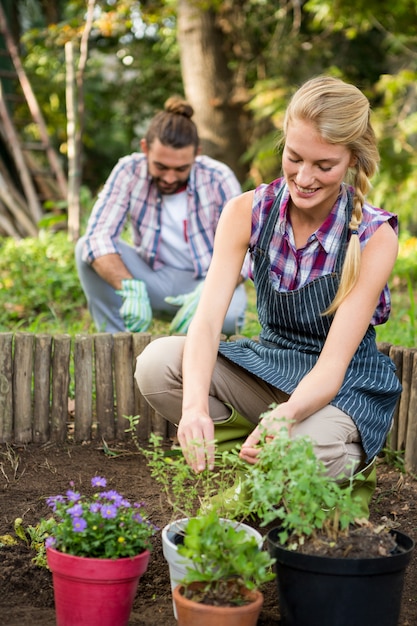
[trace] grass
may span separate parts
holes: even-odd
[[[76,270],[74,256],[74,244],[69,242],[65,232],[43,233],[37,238],[29,238],[19,241],[8,238],[1,239],[0,270],[0,332],[15,332],[19,331],[55,334],[67,333],[71,335],[96,332],[87,308]],[[417,294],[413,288],[417,283],[417,237],[403,236],[400,241],[400,252],[390,282],[393,306],[390,321],[376,329],[378,341],[406,347],[415,347],[417,337]],[[255,292],[252,284],[247,282],[248,306],[243,334],[250,337],[258,335],[259,325],[256,310]],[[169,320],[154,319],[149,330],[153,335],[169,334]]]

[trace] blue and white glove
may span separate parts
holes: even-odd
[[[147,330],[152,320],[152,311],[146,285],[143,281],[134,279],[124,279],[122,282],[122,289],[115,292],[123,298],[123,303],[120,309],[120,313],[125,325],[126,329],[131,332],[142,332]]]
[[[204,283],[202,280],[193,292],[176,296],[169,296],[165,298],[166,302],[175,306],[180,306],[180,308],[174,317],[170,325],[170,333],[186,333],[189,327],[191,320],[195,313],[201,294]]]

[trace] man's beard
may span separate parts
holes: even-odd
[[[154,177],[153,180],[154,183],[157,187],[161,194],[167,195],[171,195],[176,193],[180,190],[185,189],[188,180],[176,181],[170,184],[165,183],[159,178]]]

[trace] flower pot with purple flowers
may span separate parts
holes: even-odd
[[[127,626],[140,577],[146,572],[150,558],[151,538],[157,530],[147,518],[143,503],[131,503],[116,491],[106,489],[106,478],[94,477],[91,482],[93,487],[99,489],[91,496],[82,495],[72,487],[65,494],[48,498],[47,502],[52,507],[55,524],[50,537],[46,540],[47,563],[52,572],[57,626]]]

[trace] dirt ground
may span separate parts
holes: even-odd
[[[90,485],[91,476],[100,475],[107,478],[109,487],[117,490],[129,499],[146,502],[150,518],[161,529],[170,519],[170,510],[163,510],[158,486],[150,476],[144,457],[124,445],[119,456],[107,456],[96,442],[84,445],[44,446],[34,444],[11,448],[0,444],[0,535],[13,533],[13,523],[16,517],[24,518],[24,526],[36,524],[41,518],[49,516],[50,511],[45,502],[46,497],[65,492],[71,479],[80,490]],[[55,616],[51,573],[32,564],[33,553],[22,543],[18,546],[0,549],[0,621],[3,626],[55,626]],[[417,481],[414,477],[403,475],[396,469],[381,461],[378,467],[378,486],[373,500],[371,520],[387,523],[417,539]],[[148,570],[140,581],[129,626],[175,626],[176,622],[173,615],[168,566],[163,556],[160,533],[153,538],[153,549]],[[399,626],[417,626],[417,549],[406,572]],[[281,624],[275,583],[271,582],[263,588],[265,600],[258,626],[273,626]]]

